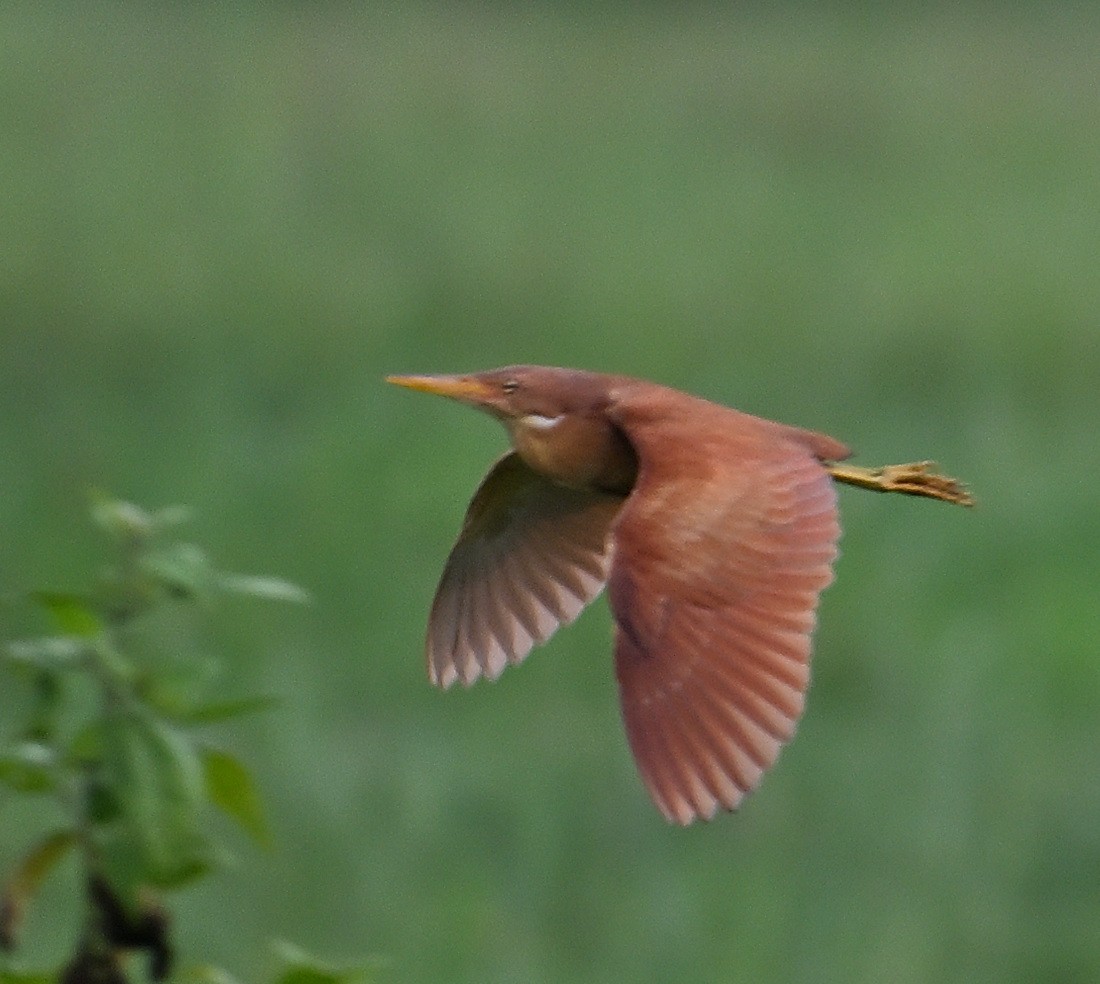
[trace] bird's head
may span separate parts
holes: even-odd
[[[614,378],[586,371],[534,366],[512,366],[472,374],[387,377],[387,381],[407,388],[445,396],[487,412],[505,424],[517,453],[535,470],[566,484],[617,488],[631,484],[637,467],[632,451],[606,414]]]
[[[416,390],[448,397],[475,407],[489,413],[506,424],[522,421],[535,428],[550,428],[562,417],[571,414],[590,412],[606,399],[606,384],[600,384],[605,377],[589,372],[534,366],[511,366],[477,373],[458,375],[387,376],[388,382]]]

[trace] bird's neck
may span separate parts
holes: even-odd
[[[633,486],[637,473],[637,457],[622,433],[605,421],[577,415],[564,415],[558,418],[532,417],[508,422],[514,449],[532,469],[559,483],[570,487],[591,489],[625,495]]]

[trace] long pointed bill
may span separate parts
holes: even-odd
[[[490,386],[475,377],[455,375],[423,376],[387,376],[386,382],[415,390],[447,397],[461,401],[479,404],[484,402],[492,396],[494,392]]]

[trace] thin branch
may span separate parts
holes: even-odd
[[[934,461],[918,462],[872,468],[843,464],[829,464],[826,468],[836,481],[879,492],[891,492],[926,497],[968,507],[976,503],[964,484],[954,478],[936,473]]]

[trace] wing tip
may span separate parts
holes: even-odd
[[[692,802],[685,798],[674,804],[661,796],[647,783],[647,791],[658,810],[669,823],[684,828],[691,826],[696,823],[709,823],[722,815],[738,812],[745,799],[754,789],[745,790],[739,789],[735,796],[727,800],[719,799],[711,795],[707,803]]]

